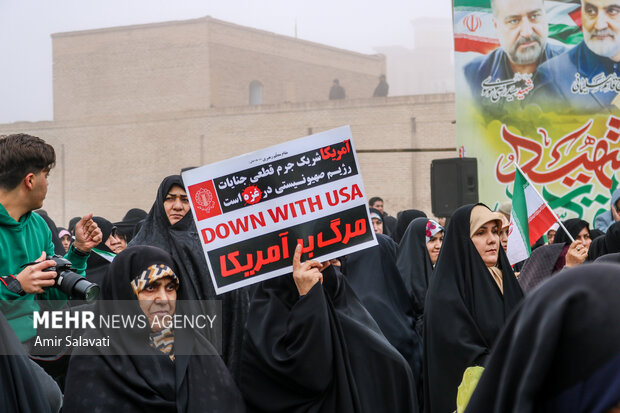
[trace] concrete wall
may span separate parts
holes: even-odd
[[[210,104],[209,59],[207,40],[207,28],[203,20],[154,24],[56,34],[52,36],[53,52],[54,119],[58,121],[130,114],[154,113],[208,108]]]
[[[136,206],[148,211],[154,200],[158,185],[165,176],[179,172],[182,167],[203,165],[303,136],[345,125],[350,125],[357,150],[366,191],[369,197],[377,195],[384,197],[386,210],[394,216],[398,210],[410,208],[422,209],[430,214],[430,164],[432,159],[455,157],[454,94],[374,98],[287,104],[218,108],[200,111],[181,111],[162,114],[108,116],[83,120],[7,124],[0,126],[0,134],[24,132],[43,138],[57,149],[58,162],[50,177],[50,188],[44,206],[58,225],[65,226],[71,217],[88,212],[107,217],[113,221],[120,220],[128,209]]]

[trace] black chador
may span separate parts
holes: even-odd
[[[258,285],[252,301],[243,350],[240,388],[250,412],[321,412],[325,413],[344,412],[383,412],[406,413],[417,412],[412,373],[408,363],[386,339],[375,322],[356,296],[342,274],[331,265],[323,273],[323,283],[316,283],[308,293],[301,298],[290,274],[266,281]]]
[[[132,328],[116,329],[114,325],[97,324],[99,328],[87,331],[83,337],[90,340],[109,336],[108,347],[78,348],[71,357],[65,386],[63,413],[99,412],[104,413],[131,412],[189,413],[210,412],[244,412],[243,401],[232,377],[213,346],[193,328],[176,328],[161,332],[154,332],[149,323],[142,324],[136,323]],[[159,274],[153,268],[163,269],[163,276],[175,276],[178,280],[178,285],[175,315],[190,316],[194,313],[182,312],[180,301],[186,299],[185,288],[188,284],[184,276],[178,273],[175,265],[168,253],[156,247],[138,246],[128,248],[115,257],[104,279],[99,299],[95,306],[95,320],[121,314],[125,318],[144,316],[136,291],[147,287]]]
[[[416,396],[422,396],[423,390],[421,386],[422,364],[422,344],[421,339],[415,329],[416,320],[413,308],[401,276],[396,265],[396,252],[397,244],[387,236],[380,234],[376,234],[379,245],[349,255],[346,260],[345,275],[348,282],[364,306],[369,312],[387,339],[400,353],[408,362],[412,370],[416,384]]]
[[[620,404],[620,264],[595,263],[582,265],[559,273],[528,295],[512,316],[498,338],[486,367],[466,410],[467,413],[531,413],[535,412],[550,413],[604,413],[616,411]]]
[[[456,210],[448,225],[441,252],[431,279],[425,303],[424,338],[424,365],[425,411],[431,413],[449,413],[455,411],[457,390],[467,367],[484,366],[493,344],[511,312],[522,299],[523,295],[503,250],[499,245],[497,266],[501,272],[503,294],[471,239],[471,229],[470,218],[475,205],[466,205]]]
[[[164,179],[160,185],[157,193],[157,197],[139,232],[130,243],[130,245],[151,245],[161,248],[169,253],[173,258],[181,275],[185,276],[190,285],[187,293],[190,300],[221,300],[222,337],[208,337],[217,347],[221,341],[222,356],[226,364],[235,378],[238,377],[239,361],[244,328],[249,307],[249,288],[238,289],[221,295],[216,295],[191,210],[182,219],[173,225],[170,224],[164,208],[164,199],[174,184],[183,188],[183,182],[180,175],[172,175]],[[203,311],[211,312],[210,308]]]

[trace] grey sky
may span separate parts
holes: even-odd
[[[215,18],[247,26],[293,36],[296,22],[298,38],[365,53],[375,53],[374,47],[397,45],[413,48],[413,35],[412,20],[422,17],[451,17],[451,0],[335,0],[105,0],[0,0],[0,124],[23,120],[34,121],[52,119],[52,54],[50,37],[52,33],[203,17],[209,15]]]

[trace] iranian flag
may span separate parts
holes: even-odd
[[[515,177],[512,201],[512,207],[507,249],[507,255],[511,265],[527,259],[531,253],[531,246],[544,234],[549,230],[558,219],[553,211],[543,199],[518,167],[515,172]]]

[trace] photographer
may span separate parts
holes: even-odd
[[[56,288],[51,288],[55,282],[56,272],[44,270],[55,265],[54,261],[45,258],[54,254],[51,232],[42,218],[32,211],[42,207],[47,191],[49,173],[55,163],[55,152],[53,147],[36,137],[25,134],[16,134],[0,137],[0,308],[27,351],[36,334],[33,324],[33,312],[39,310],[39,306],[35,298],[56,302],[51,304],[55,307],[66,301],[67,296]],[[81,219],[75,228],[75,241],[65,256],[73,265],[76,272],[83,276],[91,248],[101,242],[101,231],[92,220],[92,213]],[[35,265],[22,266],[36,260]]]
[[[32,313],[38,309],[34,294],[40,294],[40,299],[65,301],[67,297],[55,288],[43,289],[53,286],[56,272],[44,272],[45,269],[55,265],[54,261],[44,259],[54,253],[51,233],[44,220],[32,211],[41,207],[47,192],[48,176],[55,163],[55,153],[53,148],[40,139],[26,134],[17,134],[0,138],[0,277],[0,300],[19,300],[22,305],[10,306],[0,302],[0,307],[21,341],[26,342],[35,336]],[[83,274],[86,268],[86,262],[91,249],[101,241],[101,231],[92,220],[92,214],[83,217],[76,227],[76,240],[65,256],[73,265],[77,272]],[[22,269],[23,265],[36,260],[36,264]]]

